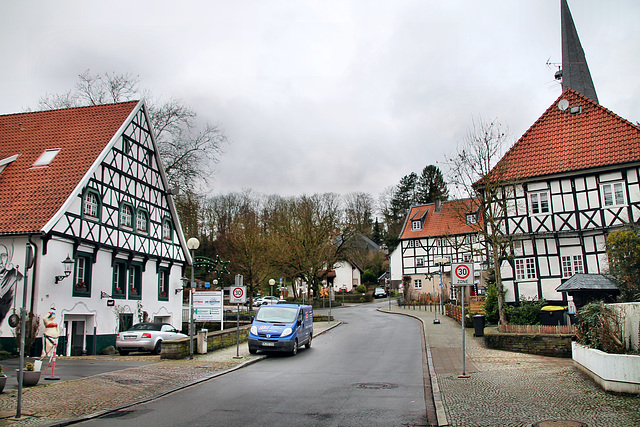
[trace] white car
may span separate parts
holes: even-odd
[[[377,287],[374,291],[374,298],[385,298],[387,295],[385,290],[383,289],[385,288]]]
[[[274,296],[267,296],[259,298],[258,299],[254,301],[254,306],[258,307],[262,305],[271,305],[285,302],[285,300],[279,298]]]
[[[116,348],[123,357],[133,351],[142,351],[151,352],[154,354],[160,354],[162,341],[186,337],[188,336],[177,331],[172,325],[165,323],[139,323],[134,325],[126,331],[118,333],[116,339]]]

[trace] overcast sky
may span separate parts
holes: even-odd
[[[0,115],[35,108],[41,95],[69,91],[82,71],[128,73],[140,76],[141,85],[157,96],[179,98],[196,110],[201,120],[222,126],[231,142],[225,149],[210,187],[215,194],[250,188],[260,193],[294,195],[324,192],[369,192],[375,197],[387,187],[398,183],[400,178],[429,164],[441,164],[464,137],[474,118],[500,119],[515,142],[562,92],[546,62],[561,63],[560,0],[332,0],[103,1],[0,1],[1,68],[0,73]],[[568,0],[601,105],[635,123],[640,120],[640,3],[636,0]]]

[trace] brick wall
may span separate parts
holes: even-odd
[[[219,331],[208,332],[207,337],[207,351],[211,351],[236,345],[237,333],[236,327]],[[162,359],[180,359],[188,357],[190,353],[190,342],[188,337],[175,340],[163,342],[161,356]],[[245,325],[239,327],[239,332],[240,342],[246,342],[249,334],[250,325]],[[194,336],[194,354],[196,348],[197,336]]]
[[[572,354],[571,349],[572,334],[546,334],[524,333],[502,333],[498,332],[494,329],[486,329],[484,337],[488,348],[555,357],[563,357],[570,358]]]

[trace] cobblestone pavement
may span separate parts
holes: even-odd
[[[451,318],[438,315],[441,324],[433,324],[434,312],[399,308],[393,305],[391,312],[414,316],[422,320],[428,349],[431,356],[430,373],[435,382],[434,389],[439,425],[462,426],[530,426],[535,423],[547,420],[579,421],[590,427],[640,426],[640,397],[606,393],[574,367],[571,359],[547,357],[490,349],[484,347],[484,337],[473,337],[473,329],[465,330],[466,370],[467,377],[462,378],[462,327]],[[569,424],[555,423],[557,427]]]
[[[202,355],[195,355],[193,360],[160,360],[159,356],[126,356],[146,360],[155,359],[159,362],[143,366],[109,372],[81,379],[54,383],[39,382],[37,386],[23,389],[21,419],[16,419],[17,390],[0,394],[0,426],[9,425],[18,426],[66,425],[70,421],[84,417],[91,417],[133,404],[153,399],[176,390],[214,377],[235,368],[241,367],[266,357],[261,355],[249,355],[246,343],[241,343],[238,354],[235,346]],[[339,323],[314,322],[314,334],[319,335]],[[98,360],[121,357],[119,356],[86,356]],[[14,376],[7,379],[15,381]]]

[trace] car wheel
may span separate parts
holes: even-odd
[[[127,356],[129,353],[129,351],[120,349],[118,350],[120,355],[123,356]]]
[[[312,339],[312,335],[310,334],[308,342],[305,344],[305,348],[308,349],[312,348],[311,347]]]
[[[159,340],[155,345],[153,352],[153,354],[159,355],[160,353],[161,355],[161,340]]]
[[[297,354],[298,350],[298,341],[297,338],[294,342],[293,347],[291,351],[291,356],[295,356]]]
[[[257,349],[253,348],[249,348],[249,353],[251,354],[255,354],[257,353]]]

